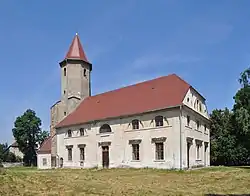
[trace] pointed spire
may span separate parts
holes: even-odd
[[[69,50],[66,55],[65,59],[77,59],[82,60],[89,63],[87,59],[82,46],[80,40],[79,36],[76,32],[76,34],[70,46]]]

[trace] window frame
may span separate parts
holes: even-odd
[[[139,129],[139,120],[138,119],[134,119],[133,121],[132,119],[132,129],[135,130]]]
[[[43,164],[43,166],[47,166],[47,158],[43,158],[42,160]]]
[[[71,138],[73,134],[72,135],[72,131],[73,130],[69,129],[67,131],[67,137]]]
[[[67,148],[68,152],[68,161],[72,161],[73,159],[73,152],[72,148]]]
[[[139,161],[140,159],[140,144],[138,143],[134,143],[136,144],[131,144],[132,148],[132,160],[135,161]]]
[[[157,116],[156,116],[154,120],[155,122],[155,127],[160,127],[164,126],[164,117],[160,115],[159,115]]]
[[[165,151],[164,146],[164,142],[156,142],[155,145],[155,160],[160,161],[166,160],[165,159],[164,153]]]
[[[80,161],[85,161],[85,147],[81,147],[79,148],[80,154]]]
[[[104,124],[100,127],[99,132],[100,134],[109,133],[113,132],[112,131],[112,130],[109,124]]]

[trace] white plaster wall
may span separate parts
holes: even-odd
[[[92,167],[102,167],[102,148],[98,146],[98,142],[111,142],[109,149],[110,163],[109,167],[123,167],[121,166],[138,167],[171,168],[180,168],[180,155],[179,151],[180,145],[179,129],[180,131],[179,116],[179,109],[171,109],[173,110],[168,110],[145,114],[137,116],[99,122],[95,124],[91,124],[61,129],[57,130],[57,142],[58,156],[63,158],[64,162],[64,167],[83,167],[87,168]],[[155,160],[155,144],[151,142],[151,138],[166,137],[166,141],[164,144],[164,155],[165,160],[161,161]],[[128,141],[134,139],[141,139],[142,141],[140,145],[140,161],[132,161],[132,148]],[[161,115],[165,117],[164,123],[164,127],[155,127],[154,116]],[[85,160],[83,165],[80,164],[80,156],[78,144],[85,144]],[[112,132],[100,134],[99,129],[104,123],[107,123],[111,126]],[[141,120],[140,129],[136,130],[132,130],[132,126],[131,122],[133,119],[137,119]],[[73,145],[72,156],[72,161],[68,161],[67,145]],[[79,128],[86,128],[85,136],[80,136]],[[72,129],[72,137],[68,138],[66,133],[68,129]]]
[[[40,169],[50,169],[51,167],[51,154],[37,154],[37,165],[38,163],[37,167]],[[47,160],[47,165],[43,165],[43,158],[46,158]]]
[[[18,157],[23,158],[23,154],[19,149],[18,147],[10,147],[9,151],[16,155],[16,156],[20,156]]]

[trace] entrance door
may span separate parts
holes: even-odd
[[[187,144],[187,167],[190,168],[190,159],[189,161],[190,157],[190,147],[191,145],[188,141]]]
[[[108,168],[109,166],[109,146],[102,146],[102,160],[103,168]]]

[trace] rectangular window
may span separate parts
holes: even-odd
[[[207,127],[205,123],[204,127],[204,131],[206,134],[207,130]]]
[[[200,160],[200,148],[201,146],[197,144],[196,146],[197,150],[197,155],[196,156],[197,160]]]
[[[200,123],[197,119],[196,125],[198,126],[196,127],[198,131],[200,127]]]
[[[158,160],[164,160],[164,145],[161,141],[161,143],[155,143],[156,154],[154,155],[156,155],[155,159]]]
[[[80,148],[80,158],[81,162],[83,160],[85,160],[85,149],[84,148]]]
[[[68,137],[72,137],[72,131],[70,130],[68,130]]]
[[[66,68],[64,68],[64,76],[66,76]]]
[[[43,166],[46,166],[47,164],[47,159],[45,158],[41,159],[43,160]]]
[[[190,116],[187,116],[187,126],[190,126]]]
[[[139,160],[139,144],[132,144],[132,160]]]
[[[68,161],[72,161],[72,148],[68,148]]]
[[[80,128],[80,136],[84,136],[84,128]]]

